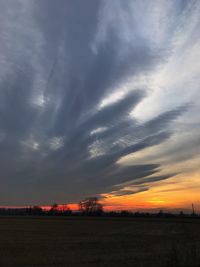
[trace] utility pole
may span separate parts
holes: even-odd
[[[192,213],[194,216],[195,213],[194,204],[192,202]]]

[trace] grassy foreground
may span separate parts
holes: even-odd
[[[0,217],[0,266],[4,267],[8,266],[19,267],[46,266],[50,267],[101,266],[123,266],[140,267],[144,266],[165,267],[177,267],[181,266],[188,267],[200,267],[200,220],[194,219],[170,219],[160,218],[156,219],[148,218],[97,218],[73,217]]]

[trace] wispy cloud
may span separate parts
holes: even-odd
[[[163,181],[181,172],[175,165],[197,155],[199,148],[199,90],[200,50],[199,19],[200,5],[198,1],[106,1],[80,0],[72,1],[60,0],[58,4],[53,0],[45,0],[40,2],[21,0],[0,0],[0,89],[0,197],[2,204],[47,203],[53,201],[76,201],[85,196],[113,192],[116,196],[134,194],[147,191],[154,186],[154,182]],[[165,169],[171,161],[174,165],[173,170]]]

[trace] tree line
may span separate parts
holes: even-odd
[[[98,201],[100,200],[96,197],[88,197],[90,198],[86,198],[78,203],[79,209],[77,212],[73,212],[67,204],[61,205],[59,205],[55,203],[48,209],[43,209],[42,207],[38,206],[32,206],[25,208],[0,208],[0,215],[42,215],[59,216],[70,215],[74,214],[89,215],[102,215],[104,211],[103,210],[103,205]]]
[[[62,205],[58,205],[55,203],[48,209],[44,209],[39,206],[32,206],[25,208],[0,208],[0,215],[28,215],[35,216],[33,215],[39,216],[43,215],[44,216],[67,216],[71,215],[78,216],[76,215],[87,216],[100,216],[123,217],[191,217],[200,218],[200,215],[194,212],[194,209],[191,214],[187,214],[182,211],[178,214],[174,214],[167,212],[161,210],[156,213],[140,212],[132,212],[125,210],[119,212],[115,211],[104,211],[103,205],[97,197],[89,197],[84,199],[78,203],[79,209],[78,211],[72,211],[67,204]]]

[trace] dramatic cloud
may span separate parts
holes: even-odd
[[[89,195],[124,196],[148,191],[154,184],[199,169],[198,164],[190,168],[181,169],[180,165],[194,158],[194,162],[198,161],[197,156],[200,151],[200,120],[199,116],[200,78],[200,3],[196,1],[183,1],[91,0],[62,0],[58,1],[50,0],[37,1],[29,0],[0,0],[0,182],[0,200],[2,205],[17,204],[26,204],[77,201]]]

